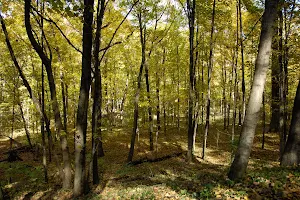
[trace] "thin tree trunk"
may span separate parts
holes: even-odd
[[[177,46],[177,52],[176,50],[177,56],[177,67],[178,71],[177,78],[177,124],[178,134],[180,131],[180,70],[179,61],[180,63],[179,54],[179,49],[178,49],[179,47]]]
[[[156,108],[157,118],[157,124],[156,141],[156,150],[157,152],[158,141],[158,137],[160,133],[161,128],[160,115],[160,78],[158,72],[156,72],[156,88],[157,104]]]
[[[26,88],[29,94],[29,96],[32,100],[35,106],[39,113],[41,118],[43,118],[46,124],[46,129],[49,135],[50,134],[51,136],[50,124],[50,120],[48,120],[48,118],[45,112],[43,112],[41,105],[41,104],[37,98],[36,97],[31,88],[31,87],[28,82],[22,71],[22,70],[16,58],[9,39],[5,24],[1,14],[0,13],[0,18],[2,29],[5,35],[7,47],[8,47],[10,54],[15,66],[16,67],[20,77],[21,77],[23,84]],[[49,161],[50,159],[51,153],[50,151],[49,156]]]
[[[33,47],[38,54],[42,61],[45,66],[47,74],[49,85],[51,95],[52,107],[54,115],[56,131],[57,135],[60,137],[61,147],[63,155],[64,171],[63,169],[64,174],[63,179],[63,188],[70,188],[71,186],[71,166],[69,156],[69,151],[67,142],[67,138],[66,134],[61,134],[61,131],[63,128],[60,112],[57,99],[56,96],[56,88],[52,71],[51,62],[51,52],[50,54],[50,58],[47,57],[40,45],[36,41],[32,32],[32,28],[30,23],[30,19],[31,1],[29,0],[25,0],[25,25],[28,37]],[[49,49],[50,51],[50,47],[47,45]]]
[[[280,104],[279,108],[280,112],[279,126],[280,142],[280,160],[283,154],[286,142],[287,132],[287,85],[286,87],[287,81],[286,82],[287,74],[287,70],[284,66],[283,61],[283,21],[282,10],[278,10],[279,23],[278,34],[279,38],[278,40],[279,44],[278,49],[278,61],[280,72],[280,90],[279,88],[280,94]]]
[[[142,14],[141,11],[138,15],[139,26],[140,32],[140,41],[142,45],[142,49],[141,51],[142,55],[142,59],[141,63],[138,77],[137,82],[137,90],[135,95],[134,104],[134,113],[133,130],[131,138],[130,148],[127,160],[127,162],[132,162],[134,151],[135,140],[137,132],[138,126],[138,106],[140,93],[141,87],[141,82],[142,78],[143,70],[145,63],[146,37],[146,32],[145,27],[142,22]]]
[[[241,125],[244,121],[244,119],[246,111],[246,92],[245,79],[245,75],[244,58],[244,52],[243,35],[243,31],[242,18],[241,1],[242,0],[239,0],[238,5],[239,3],[239,13],[240,37],[241,54],[242,64],[242,106],[241,121]]]
[[[269,132],[279,132],[280,124],[280,76],[281,70],[279,60],[279,54],[281,54],[279,51],[279,40],[282,40],[277,36],[279,36],[278,27],[278,20],[276,20],[276,23],[274,27],[274,33],[272,45],[272,51],[271,76],[272,88],[271,109],[271,119]]]
[[[23,110],[22,105],[20,101],[18,101],[18,103],[19,107],[22,120],[24,125],[24,129],[25,131],[27,140],[30,147],[32,150],[32,145],[30,135],[30,133],[28,129],[26,121]]]
[[[45,182],[48,183],[48,172],[46,150],[45,131],[45,123],[43,118],[41,118],[41,130],[43,154],[43,160],[44,178]],[[44,84],[44,66],[42,62],[41,71],[42,84],[41,87],[41,99],[40,101],[43,112],[45,112],[44,106],[45,102],[45,98],[44,89],[45,91]],[[41,47],[44,48],[43,28],[44,22],[42,17],[41,19],[41,23],[40,27],[41,31]],[[41,7],[42,15],[44,12],[44,4],[42,1],[42,9]],[[21,107],[21,102],[20,105],[20,110],[22,110]],[[51,147],[48,148],[48,149],[49,150]],[[51,150],[50,151],[51,153]]]
[[[188,113],[188,144],[187,161],[190,162],[192,161],[194,152],[193,151],[194,143],[193,145],[194,139],[194,118],[193,120],[194,114],[194,84],[194,38],[195,26],[194,28],[195,20],[195,8],[196,10],[195,4],[196,6],[195,0],[191,1],[192,0],[187,0],[187,10],[189,25],[189,92]]]
[[[98,0],[97,17],[97,22],[96,33],[94,43],[95,43],[94,50],[94,55],[93,53],[95,63],[94,68],[95,68],[94,77],[95,81],[94,82],[94,92],[93,96],[94,98],[92,116],[92,158],[93,166],[92,164],[93,174],[93,184],[98,184],[100,181],[98,170],[98,156],[105,156],[104,155],[103,147],[102,145],[101,126],[102,110],[101,112],[102,106],[102,84],[100,66],[99,54],[101,42],[101,30],[105,9],[105,0]],[[98,155],[97,154],[97,146],[98,148]]]
[[[238,71],[237,73],[238,57],[239,39],[239,31],[238,26],[239,28],[239,22],[238,18],[239,8],[237,4],[236,7],[237,15],[236,22],[237,27],[236,34],[236,46],[234,54],[234,61],[232,67],[232,79],[234,79],[233,95],[232,99],[233,103],[232,124],[231,143],[232,153],[231,151],[232,155],[231,159],[233,159],[234,151],[233,153],[235,136],[236,122],[237,105],[238,91]]]
[[[213,1],[212,18],[211,28],[210,39],[210,52],[209,56],[208,75],[208,87],[207,92],[206,117],[205,132],[204,130],[203,144],[202,159],[205,159],[205,154],[207,139],[208,134],[209,130],[210,118],[210,113],[211,95],[211,78],[213,66],[213,45],[215,25],[215,8],[216,2],[215,0]]]
[[[274,23],[276,19],[277,11],[279,0],[266,0],[265,5],[265,11],[262,18],[262,25],[261,34],[257,57],[255,65],[255,73],[250,96],[240,138],[238,148],[233,162],[230,168],[228,176],[231,180],[241,179],[245,173],[247,167],[250,154],[252,146],[256,128],[258,120],[259,112],[262,102],[262,96],[264,89],[265,82],[269,64],[269,60],[271,51],[272,38],[274,30],[273,29]]]
[[[266,126],[266,119],[265,104],[265,93],[263,93],[263,120],[262,118],[263,122],[263,128],[262,143],[262,149],[264,149],[265,144],[265,140]]]
[[[147,93],[148,105],[149,103],[148,107],[148,111],[149,125],[149,139],[150,147],[150,151],[152,151],[154,150],[153,143],[153,124],[152,109],[151,102],[150,91],[149,74],[148,64],[147,63],[143,64],[145,65],[145,73],[146,87]]]

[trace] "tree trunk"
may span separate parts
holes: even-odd
[[[141,49],[142,55],[142,59],[138,76],[137,83],[137,90],[135,95],[134,104],[134,113],[133,130],[131,138],[130,148],[127,160],[127,162],[132,162],[134,151],[135,140],[137,132],[138,126],[138,106],[140,93],[141,87],[141,83],[143,70],[145,63],[145,54],[146,46],[145,48],[146,42],[146,31],[144,26],[142,22],[142,12],[138,13],[138,17],[140,33],[140,41],[142,45],[142,51]]]
[[[89,97],[89,93],[91,82],[91,69],[92,47],[92,34],[93,14],[94,0],[85,0],[84,3],[83,31],[82,48],[83,48],[82,61],[82,70],[81,81],[79,97],[78,103],[77,118],[76,132],[75,143],[75,168],[74,185],[73,192],[75,197],[83,194],[87,188],[88,184],[85,181],[85,164],[86,156],[85,158],[86,148],[86,142],[87,120],[88,109]]]
[[[150,91],[149,74],[148,65],[149,64],[145,63],[145,73],[146,87],[147,93],[148,105],[149,103],[148,107],[148,111],[149,125],[149,139],[150,147],[150,151],[152,151],[154,150],[153,143],[153,124],[152,109],[151,102]]]
[[[263,120],[262,118],[263,122],[263,128],[262,143],[262,149],[264,149],[265,144],[265,140],[266,126],[266,119],[265,104],[265,93],[263,93]]]
[[[67,136],[65,133],[61,133],[61,130],[63,130],[63,126],[57,99],[56,94],[56,88],[52,71],[51,62],[51,52],[50,54],[50,58],[48,58],[43,49],[36,41],[32,32],[32,28],[30,22],[30,20],[31,0],[25,0],[25,25],[27,34],[30,41],[33,47],[38,54],[42,61],[45,66],[45,67],[47,74],[49,85],[51,95],[52,107],[54,115],[56,132],[57,134],[60,138],[61,147],[63,156],[63,164],[64,162],[63,169],[64,173],[63,180],[63,188],[70,188],[71,186],[71,166],[69,156],[69,151],[67,141]],[[48,48],[50,49],[49,45]]]
[[[279,50],[278,46],[280,38],[278,36],[278,22],[276,19],[276,23],[274,27],[274,33],[272,45],[272,58],[271,71],[272,92],[271,107],[271,119],[269,132],[279,132],[280,116],[280,69],[281,71],[280,66],[278,58],[279,58]]]
[[[242,68],[242,108],[241,125],[244,121],[244,119],[246,111],[246,92],[245,79],[245,75],[244,58],[244,54],[243,33],[242,16],[241,4],[241,0],[239,0],[238,5],[239,3],[239,16],[240,34],[240,42],[241,50]]]
[[[300,163],[300,81],[299,81],[294,101],[294,105],[292,113],[292,118],[290,128],[290,130],[285,148],[283,154],[281,161],[281,166],[292,166],[299,165]]]
[[[101,129],[102,111],[101,112],[102,106],[102,84],[100,66],[99,54],[101,42],[101,30],[105,9],[105,0],[98,0],[97,17],[97,24],[95,37],[94,44],[95,42],[94,51],[94,72],[94,92],[93,96],[94,98],[92,116],[92,158],[93,166],[92,164],[93,174],[93,184],[98,184],[100,181],[98,172],[98,155],[101,156],[104,156],[104,153],[102,145]],[[97,156],[97,148],[98,146],[98,154]]]
[[[279,38],[278,39],[279,44],[278,47],[278,61],[280,72],[279,78],[280,86],[280,90],[279,88],[280,94],[280,100],[279,113],[280,118],[279,119],[280,149],[280,160],[283,154],[286,142],[287,134],[287,84],[287,68],[284,67],[283,60],[283,19],[282,12],[281,8],[278,12],[279,23],[278,34]]]
[[[2,29],[5,35],[7,47],[8,47],[10,54],[15,66],[17,69],[20,77],[21,77],[23,84],[26,88],[29,94],[29,96],[32,100],[40,116],[41,119],[42,117],[46,124],[46,129],[48,133],[51,137],[50,122],[46,114],[42,109],[41,103],[39,101],[36,97],[32,90],[30,85],[23,73],[21,68],[16,58],[9,39],[5,24],[1,14],[0,15],[0,19],[2,27]],[[51,152],[49,149],[49,161],[51,157]]]
[[[279,0],[266,0],[265,5],[265,11],[263,15],[262,22],[262,26],[260,40],[257,57],[255,65],[255,73],[250,96],[244,121],[237,151],[233,162],[230,168],[228,176],[231,180],[241,179],[245,173],[247,166],[252,146],[256,128],[258,120],[259,112],[262,102],[262,96],[264,89],[265,82],[269,64],[269,60],[271,51],[272,38],[274,30],[273,29],[274,23],[276,19]]]
[[[194,114],[194,85],[194,38],[195,26],[194,28],[195,20],[195,0],[191,1],[192,0],[187,0],[187,10],[189,25],[189,92],[188,113],[188,147],[187,158],[188,162],[191,162],[193,158],[193,151],[194,143],[193,145],[194,137],[194,118],[193,120]]]
[[[18,101],[18,103],[20,110],[21,115],[24,126],[24,128],[26,135],[28,143],[31,149],[32,149],[32,145],[29,131],[27,125],[23,110],[22,105],[20,101]]]
[[[210,114],[211,94],[211,77],[213,66],[213,42],[214,38],[215,22],[215,6],[216,2],[215,0],[213,1],[212,18],[211,28],[210,39],[210,52],[209,56],[208,75],[208,87],[207,92],[206,117],[205,132],[204,130],[203,144],[202,159],[206,158],[205,157],[205,154],[207,139],[208,134],[209,130],[210,118]]]

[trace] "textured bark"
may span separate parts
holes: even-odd
[[[48,58],[43,49],[38,43],[34,37],[32,30],[32,28],[30,22],[30,18],[31,0],[25,0],[25,25],[27,34],[30,41],[34,49],[37,53],[41,59],[45,67],[48,79],[49,86],[51,97],[53,113],[54,113],[55,125],[57,135],[61,138],[60,139],[61,146],[63,157],[63,170],[64,174],[63,179],[63,188],[70,188],[71,186],[71,166],[69,156],[69,151],[67,141],[67,137],[65,133],[61,133],[61,130],[63,130],[63,126],[58,103],[56,95],[56,89],[51,63],[51,58],[52,57]]]
[[[243,177],[246,171],[255,133],[255,131],[258,121],[259,113],[262,102],[262,97],[268,69],[271,50],[272,38],[274,30],[273,29],[274,24],[277,14],[277,9],[279,0],[266,0],[265,5],[265,11],[263,15],[262,22],[262,26],[257,58],[256,57],[255,69],[255,73],[254,77],[250,96],[243,126],[237,151],[233,162],[230,168],[228,176],[231,180],[239,179]]]
[[[299,81],[294,101],[294,105],[292,115],[290,130],[285,148],[283,154],[281,162],[282,167],[283,166],[290,166],[299,165],[300,163],[300,81]]]

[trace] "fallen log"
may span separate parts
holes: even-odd
[[[168,155],[161,157],[152,159],[150,158],[144,158],[130,162],[129,161],[128,165],[137,165],[148,162],[151,163],[163,161],[168,159],[180,156],[185,153],[183,152],[178,152],[170,155]]]

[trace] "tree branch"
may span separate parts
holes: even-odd
[[[117,32],[123,23],[124,23],[128,16],[130,14],[134,7],[139,1],[140,0],[138,0],[134,2],[130,9],[125,16],[116,29],[111,38],[107,46],[109,46],[107,47],[111,46],[111,44]],[[106,48],[104,51],[100,60],[100,64],[101,63],[106,53],[109,48]]]
[[[61,29],[57,24],[57,23],[50,18],[49,17],[47,18],[42,15],[37,9],[32,6],[30,7],[42,18],[46,21],[53,24],[59,31],[66,40],[70,46],[71,46],[78,52],[82,54],[82,52],[79,48],[75,47],[68,37],[67,37]]]

